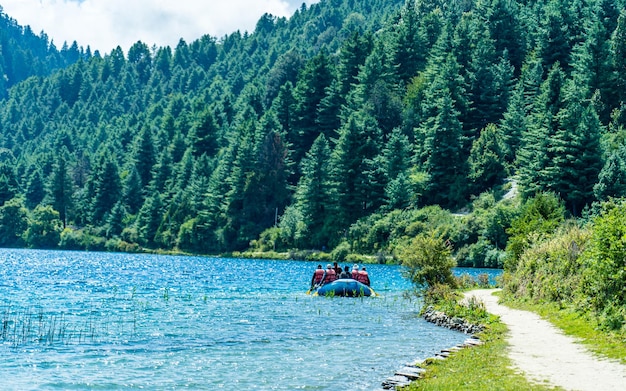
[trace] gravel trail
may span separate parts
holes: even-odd
[[[475,290],[465,293],[466,298],[474,296],[484,303],[488,312],[500,316],[501,320],[510,330],[507,339],[509,345],[509,355],[515,366],[531,381],[561,387],[567,390],[595,391],[626,390],[626,366],[615,361],[595,356],[574,338],[566,335],[550,323],[534,313],[526,311],[512,309],[502,305],[498,304],[498,297],[492,295],[495,289],[488,290]]]

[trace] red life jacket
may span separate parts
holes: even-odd
[[[353,269],[352,272],[352,279],[359,281],[358,280],[359,273],[358,269]]]
[[[334,269],[326,269],[326,277],[324,282],[327,283],[329,283],[335,281],[337,278],[336,273]]]
[[[314,284],[318,284],[322,282],[324,277],[324,270],[322,269],[316,269],[314,273],[313,282]]]
[[[357,277],[357,281],[358,281],[368,286],[370,285],[370,281],[369,279],[368,272],[364,270],[360,270],[362,271],[359,271]]]

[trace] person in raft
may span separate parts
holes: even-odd
[[[349,266],[345,266],[344,269],[339,276],[340,279],[350,279],[352,278],[352,274],[350,272]]]
[[[337,275],[334,268],[329,264],[327,266],[325,278],[323,282],[325,284],[330,283],[336,280],[337,279]]]
[[[366,270],[366,267],[361,267],[363,268],[359,271],[358,272],[357,281],[358,281],[368,286],[370,286],[370,281],[368,273]]]
[[[354,263],[352,271],[352,276],[351,278],[358,281],[358,276],[359,272],[358,265]]]
[[[317,268],[314,273],[311,282],[311,289],[312,289],[317,286],[321,286],[323,283],[325,275],[325,272],[321,264],[317,266]]]

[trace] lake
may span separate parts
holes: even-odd
[[[368,265],[372,286],[381,296],[376,298],[335,298],[313,297],[306,294],[316,264],[310,262],[228,259],[217,258],[23,250],[0,250],[0,376],[3,390],[78,390],[87,389],[214,390],[218,389],[249,390],[369,390],[378,388],[383,380],[406,363],[431,356],[440,350],[461,343],[468,336],[432,325],[417,317],[421,303],[402,294],[411,287],[398,266]]]

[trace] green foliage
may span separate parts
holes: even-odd
[[[574,225],[566,226],[555,235],[544,238],[544,240],[536,242],[522,253],[514,273],[511,274],[505,285],[505,290],[519,297],[524,297],[535,302],[542,302],[571,303],[577,301],[577,291],[581,285],[583,268],[581,256],[587,247],[590,233]]]
[[[346,239],[354,252],[385,258],[400,252],[415,235],[433,230],[453,244],[459,260],[472,265],[499,265],[502,261],[501,250],[507,245],[513,264],[533,239],[534,225],[527,221],[511,227],[512,241],[506,231],[516,213],[516,206],[495,200],[504,177],[515,174],[525,199],[550,190],[576,216],[595,201],[623,195],[623,166],[614,155],[625,141],[624,46],[624,15],[618,2],[583,2],[565,6],[557,2],[469,1],[462,4],[369,0],[332,0],[301,7],[290,19],[263,15],[252,33],[235,32],[219,39],[207,35],[187,44],[183,39],[174,47],[151,48],[137,41],[125,55],[120,47],[103,56],[84,51],[74,43],[58,51],[43,34],[38,36],[1,14],[2,43],[0,104],[0,204],[20,197],[31,214],[38,205],[52,205],[64,227],[109,240],[107,249],[144,247],[197,252],[243,251],[251,245],[258,249],[333,248]],[[493,192],[494,200],[487,207],[469,205],[474,195]],[[62,246],[86,247],[74,233],[66,234]],[[443,208],[459,211],[474,210],[467,216],[453,215]]]
[[[411,280],[417,289],[425,288],[431,288],[438,284],[443,284],[454,287],[456,284],[452,274],[452,268],[456,265],[451,256],[451,250],[449,245],[445,240],[432,234],[421,234],[412,239],[410,243],[399,256],[403,266],[405,276]]]
[[[610,329],[620,329],[626,326],[626,297],[625,293],[626,285],[626,222],[624,218],[626,210],[626,204],[621,201],[606,203],[600,215],[593,221],[591,238],[584,254],[584,260],[585,270],[582,289],[594,310],[601,315],[602,323]]]
[[[25,206],[23,198],[14,198],[4,203],[0,208],[0,246],[5,247],[14,247],[23,245],[22,236],[27,227],[28,222],[27,219],[28,211]]]
[[[342,242],[337,246],[335,247],[331,253],[331,258],[333,262],[341,263],[345,262],[347,258],[351,251],[351,249],[350,245],[346,242]]]
[[[23,237],[25,242],[29,247],[38,248],[54,248],[58,246],[60,239],[60,235],[63,229],[63,225],[59,213],[50,206],[40,206],[36,207],[28,221],[28,227],[24,233]]]
[[[508,255],[505,265],[505,269],[514,271],[523,252],[533,244],[540,242],[547,236],[553,233],[564,219],[564,207],[561,200],[555,195],[551,193],[539,193],[535,197],[528,200],[522,207],[521,215],[511,222],[511,227],[508,231],[510,238],[506,248]]]

